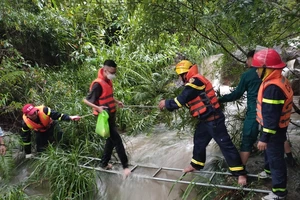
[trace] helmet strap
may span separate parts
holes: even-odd
[[[263,69],[261,76],[261,80],[262,78],[263,80],[266,73],[266,66],[264,64]]]
[[[187,73],[182,73],[184,74],[180,74],[180,76],[183,82],[186,83],[185,76],[186,78],[185,74]]]

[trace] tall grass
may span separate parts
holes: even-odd
[[[53,199],[93,199],[97,190],[96,180],[96,176],[94,171],[81,168],[79,166],[81,160],[78,152],[69,152],[68,154],[64,154],[58,150],[50,147],[46,154],[42,154],[38,161],[34,162],[32,166],[34,170],[29,178],[32,181],[40,180],[49,182],[52,200]]]

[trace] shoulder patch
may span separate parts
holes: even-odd
[[[189,83],[192,83],[196,80],[194,78],[190,78],[189,81]]]

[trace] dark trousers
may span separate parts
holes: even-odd
[[[47,147],[49,143],[57,143],[62,139],[62,135],[63,133],[57,121],[54,121],[48,130],[44,132],[35,132],[36,134],[36,142],[37,152],[44,152]]]
[[[101,165],[104,167],[107,166],[109,161],[110,161],[114,147],[116,148],[116,151],[120,160],[122,164],[123,168],[128,168],[128,160],[123,143],[121,138],[118,132],[117,131],[115,121],[115,116],[110,116],[109,120],[110,136],[110,137],[106,139],[106,142],[103,154],[101,161]]]
[[[281,196],[285,196],[287,193],[286,187],[287,183],[287,172],[286,163],[284,159],[284,143],[285,139],[283,137],[280,142],[280,140],[275,141],[271,139],[267,144],[267,148],[265,151],[265,169],[271,171],[272,181],[272,190],[276,195]],[[275,134],[279,134],[281,133],[277,133]]]
[[[204,121],[200,121],[197,125],[196,130],[194,136],[193,160],[204,164],[206,160],[206,148],[212,138],[214,139],[219,146],[232,174],[237,176],[247,174],[242,165],[240,156],[237,149],[232,142],[225,125],[225,119],[224,115],[220,112],[220,118],[208,122]],[[203,168],[203,166],[195,164],[196,163],[191,162],[191,164],[194,168],[199,170]]]

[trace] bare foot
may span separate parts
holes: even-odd
[[[131,170],[129,168],[125,168],[123,172],[123,175],[124,179],[128,177],[131,173]]]
[[[241,186],[245,186],[247,183],[247,176],[245,175],[240,175],[238,178],[238,184]]]
[[[184,169],[183,168],[183,172],[187,173],[188,172],[192,172],[196,170],[195,168],[190,165]]]
[[[111,165],[113,164],[108,163],[108,165],[102,168],[106,170],[111,170],[113,166]]]

